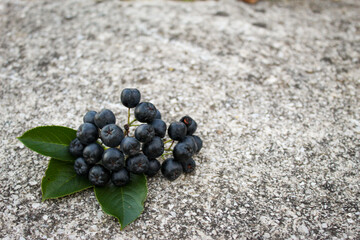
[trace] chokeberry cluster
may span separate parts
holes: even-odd
[[[184,116],[178,121],[172,122],[168,128],[166,123],[161,118],[161,114],[151,102],[140,102],[141,98],[141,92],[137,89],[133,89],[127,88],[122,91],[120,98],[123,105],[128,108],[128,122],[123,126],[124,130],[116,124],[116,118],[114,113],[108,109],[102,109],[100,112],[92,111],[87,112],[83,118],[84,123],[80,125],[77,131],[77,137],[69,144],[69,151],[73,156],[77,157],[74,164],[75,173],[82,176],[87,176],[90,182],[96,186],[105,186],[110,181],[117,186],[124,186],[131,181],[130,173],[137,174],[145,174],[149,177],[155,176],[160,169],[164,177],[171,181],[175,180],[183,173],[190,173],[194,171],[196,164],[192,157],[202,149],[202,139],[194,134],[197,128],[197,122],[188,116]],[[131,120],[131,108],[134,108],[134,113],[135,119]],[[165,158],[165,156],[172,154],[172,158]],[[170,139],[166,139],[166,131]],[[131,132],[133,126],[137,128]],[[164,159],[162,163],[157,159]]]

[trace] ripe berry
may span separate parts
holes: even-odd
[[[192,147],[193,151],[193,153],[196,153],[198,149],[196,142],[193,136],[186,136],[181,142],[185,143],[186,144],[187,144]]]
[[[145,174],[150,177],[154,176],[158,172],[161,167],[161,166],[160,162],[156,159],[149,159],[149,167],[147,171],[146,170]]]
[[[69,151],[72,156],[77,157],[83,156],[82,155],[83,152],[84,146],[80,141],[78,138],[75,138],[69,145]]]
[[[90,168],[88,164],[85,162],[84,158],[80,157],[76,159],[74,163],[74,169],[77,175],[84,176],[86,176],[88,173]]]
[[[153,126],[148,124],[142,124],[136,128],[135,133],[135,138],[139,141],[144,143],[147,142],[151,141],[155,135],[155,131]]]
[[[161,119],[161,114],[159,110],[156,110],[155,120],[156,119]]]
[[[181,174],[183,170],[182,169],[182,165],[178,162],[176,161],[172,158],[168,158],[163,162],[161,167],[161,171],[164,177],[171,181],[173,181],[178,178]]]
[[[82,144],[87,145],[96,141],[98,137],[98,131],[97,127],[93,124],[89,123],[82,123],[78,129],[77,133],[77,137],[80,141]]]
[[[106,109],[102,109],[101,111],[95,114],[94,121],[97,127],[100,128],[100,129],[109,124],[115,124],[116,120],[114,113],[110,110]]]
[[[112,171],[117,171],[124,167],[124,155],[119,149],[115,148],[110,148],[106,150],[105,151],[102,157],[102,162],[104,166],[108,169]]]
[[[168,129],[168,133],[170,138],[173,140],[179,141],[183,139],[186,135],[187,131],[186,125],[182,122],[175,122],[171,123]]]
[[[187,135],[191,135],[195,132],[197,128],[197,124],[196,121],[192,119],[192,118],[188,116],[185,116],[180,119],[180,122],[182,122],[186,125],[187,129]]]
[[[122,152],[126,155],[134,155],[140,152],[140,143],[136,138],[130,137],[125,137],[122,141],[120,147]]]
[[[161,138],[165,137],[166,133],[166,131],[167,127],[165,122],[160,119],[154,119],[154,120],[151,124],[154,128],[155,132],[155,135],[160,137]]]
[[[136,107],[134,113],[135,113],[135,117],[138,121],[146,123],[151,123],[155,118],[156,114],[156,110],[155,106],[151,103],[147,102],[140,102]]]
[[[193,147],[188,144],[183,142],[180,142],[176,144],[173,151],[173,155],[176,161],[185,161],[191,157],[194,153]]]
[[[143,153],[149,158],[153,158],[160,157],[164,152],[164,144],[160,137],[155,136],[151,141],[143,144],[142,149]]]
[[[89,171],[88,180],[89,178],[90,183],[96,186],[105,186],[108,181],[109,181],[110,177],[110,171],[108,170],[104,167],[100,165],[94,165]]]
[[[199,137],[195,135],[191,136],[193,137],[196,143],[197,147],[197,149],[196,153],[197,153],[201,150],[203,143],[200,137]]]
[[[92,143],[84,148],[83,155],[84,158],[87,164],[92,165],[100,161],[102,157],[104,150],[98,143]]]
[[[148,169],[149,165],[149,161],[147,157],[143,154],[142,155],[141,153],[136,155],[128,157],[126,162],[126,166],[127,170],[133,173],[138,174],[145,173]]]
[[[89,111],[84,115],[83,120],[84,121],[82,122],[87,123],[85,122],[95,124],[94,118],[97,112],[95,111]]]
[[[130,181],[130,175],[128,171],[124,168],[121,169],[121,170],[114,172],[112,172],[111,176],[111,180],[114,185],[121,187],[127,185]]]
[[[196,164],[194,160],[192,159],[194,158],[190,158],[185,161],[181,162],[181,163],[183,170],[184,173],[190,173],[194,171],[196,166]]]
[[[113,147],[119,146],[124,137],[124,134],[121,128],[115,124],[108,124],[102,128],[100,135],[102,141],[106,146]]]
[[[137,106],[139,104],[141,97],[140,91],[138,89],[124,88],[121,94],[121,101],[124,106],[128,108],[133,108]]]

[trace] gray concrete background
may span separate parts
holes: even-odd
[[[360,239],[360,175],[360,110],[359,100],[360,68],[360,2],[356,0],[338,1],[263,1],[255,5],[248,5],[238,1],[198,2],[149,1],[137,2],[106,1],[0,0],[0,7],[0,219],[0,238],[5,239],[280,239]],[[118,122],[124,123],[127,111],[119,102],[119,94],[124,87],[137,87],[142,91],[143,100],[152,101],[162,113],[168,124],[187,113],[199,122],[198,134],[204,139],[204,149],[196,159],[198,166],[196,173],[171,182],[158,175],[148,183],[149,192],[144,211],[140,218],[122,231],[114,218],[104,214],[90,190],[57,200],[41,202],[40,182],[47,166],[48,159],[28,150],[14,138],[31,128],[43,125],[62,125],[75,128],[81,123],[83,114],[90,109],[109,108],[116,112]]]

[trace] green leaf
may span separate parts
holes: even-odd
[[[86,177],[79,176],[75,173],[74,166],[73,168],[74,163],[57,160],[52,158],[49,163],[48,167],[42,180],[41,188],[42,190],[42,200],[57,198],[72,194],[88,188],[93,187],[92,186]]]
[[[95,193],[96,197],[100,204],[104,212],[108,214],[117,218],[121,225],[121,229],[122,229],[129,224],[138,218],[144,209],[143,205],[147,195],[147,186],[146,177],[143,175],[139,175],[131,174],[130,176],[131,180],[129,184],[124,187],[118,187],[112,184],[108,184],[107,186],[103,187],[95,187]]]
[[[24,145],[34,151],[43,155],[51,157],[60,160],[73,162],[75,158],[68,152],[68,147],[71,141],[76,138],[76,131],[72,129],[60,126],[42,126],[31,129],[18,138]]]

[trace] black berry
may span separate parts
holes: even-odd
[[[156,114],[156,110],[155,106],[151,103],[147,102],[141,102],[141,103],[137,105],[134,112],[135,114],[135,118],[139,121],[145,123],[151,123],[155,118]]]
[[[105,167],[109,170],[113,171],[117,171],[124,167],[124,155],[119,149],[115,148],[110,148],[106,150],[105,151],[102,157],[102,162]]]
[[[151,141],[155,135],[155,131],[153,126],[149,124],[142,124],[136,128],[135,133],[135,138],[139,141],[145,143]]]
[[[84,158],[87,164],[92,165],[93,165],[101,160],[104,149],[97,143],[93,143],[89,145],[88,145],[84,148],[83,155]]]
[[[139,104],[141,97],[140,91],[137,89],[135,89],[127,88],[123,90],[121,94],[121,101],[124,106],[128,108],[133,108],[137,106]]]
[[[173,155],[176,161],[185,161],[191,157],[194,153],[193,147],[188,144],[183,142],[180,142],[176,144],[173,151]]]
[[[76,159],[74,163],[74,169],[77,175],[84,176],[86,176],[88,173],[90,168],[88,164],[85,162],[84,158],[80,157]]]
[[[187,135],[191,135],[195,132],[197,128],[197,124],[196,121],[192,119],[192,118],[188,116],[185,116],[180,119],[180,122],[182,122],[186,125],[187,129]]]
[[[136,138],[130,137],[125,137],[122,141],[120,147],[122,152],[126,155],[134,155],[140,152],[140,143]]]
[[[114,113],[111,110],[107,109],[102,109],[101,111],[95,114],[94,121],[97,127],[100,128],[100,129],[109,124],[115,124],[116,120]]]
[[[86,123],[90,123],[95,124],[94,118],[97,112],[95,111],[89,111],[84,115],[83,120],[83,122]]]
[[[196,153],[197,153],[201,150],[203,143],[201,138],[195,135],[191,136],[193,137],[195,141],[197,146],[197,150]]]
[[[115,124],[108,124],[102,128],[100,135],[102,141],[106,146],[113,147],[119,146],[124,137],[124,134],[121,128]]]
[[[155,135],[160,137],[161,138],[165,137],[166,133],[166,131],[167,127],[165,122],[163,120],[159,119],[154,119],[154,121],[150,124],[154,127]]]
[[[168,129],[168,133],[170,138],[173,140],[179,141],[183,139],[186,135],[187,131],[187,129],[186,125],[182,122],[174,122],[172,123],[171,123]]]
[[[163,162],[161,167],[161,171],[164,177],[171,181],[173,181],[178,178],[181,174],[183,170],[182,169],[182,165],[178,162],[176,161],[172,158],[168,158]]]
[[[198,149],[197,143],[196,142],[193,136],[187,136],[180,142],[182,142],[189,145],[193,149],[193,153],[196,153]]]
[[[91,184],[101,187],[101,186],[105,186],[110,179],[110,171],[100,165],[94,165],[89,171],[89,173],[88,178]]]
[[[147,157],[143,154],[142,155],[141,153],[136,155],[128,157],[126,162],[126,166],[127,170],[131,172],[136,174],[140,174],[145,173],[148,169],[149,165],[149,161]]]
[[[150,177],[154,176],[158,172],[161,167],[161,166],[160,162],[156,159],[149,159],[149,167],[147,171],[146,170],[145,174]]]
[[[143,153],[149,158],[156,158],[161,156],[164,152],[164,144],[160,137],[155,136],[151,141],[143,144],[142,149]]]
[[[112,172],[111,176],[111,180],[114,185],[121,187],[127,185],[130,181],[130,175],[128,171],[124,168],[121,169],[121,170],[114,172]]]
[[[94,124],[90,123],[82,123],[78,129],[77,133],[77,137],[80,141],[82,144],[87,145],[94,142],[98,139],[98,130],[96,126]]]
[[[196,164],[194,160],[192,159],[194,158],[190,158],[185,161],[181,162],[181,163],[183,170],[184,173],[190,173],[194,171],[196,166]]]
[[[82,155],[83,152],[84,146],[80,141],[78,138],[75,138],[69,145],[69,151],[72,156],[77,157],[83,156]]]
[[[156,119],[161,119],[161,114],[159,110],[156,110],[155,120]]]

